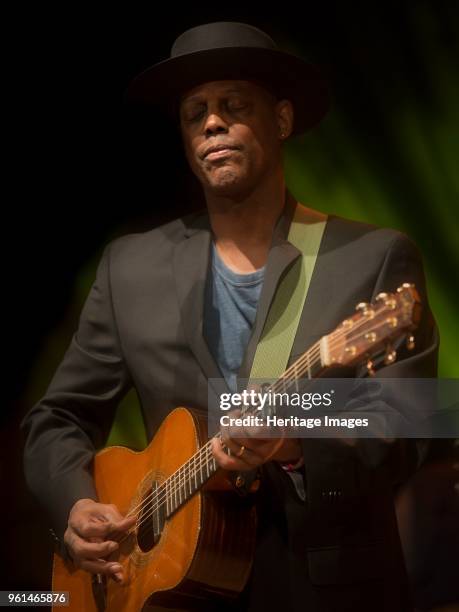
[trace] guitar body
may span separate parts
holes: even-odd
[[[256,514],[253,502],[237,495],[221,469],[164,522],[159,534],[154,535],[154,528],[137,530],[122,541],[119,548],[109,559],[119,561],[123,567],[124,578],[123,583],[93,575],[66,562],[58,555],[54,554],[52,590],[57,591],[68,591],[70,600],[69,610],[89,612],[104,610],[108,612],[139,612],[146,605],[186,606],[192,601],[195,605],[202,599],[236,596],[244,588],[250,573],[255,541]],[[176,408],[163,422],[155,437],[144,451],[136,452],[124,447],[109,447],[96,454],[94,461],[94,477],[100,503],[114,503],[123,515],[139,505],[152,490],[152,483],[160,483],[173,474],[207,441],[206,417],[184,408]]]

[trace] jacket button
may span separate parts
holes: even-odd
[[[53,529],[51,528],[50,527],[49,531],[52,537],[54,542],[56,545],[60,545],[60,540]]]
[[[329,490],[323,490],[322,493],[322,497],[323,501],[332,502],[337,501],[341,498],[342,494],[342,490],[338,489],[331,489]]]
[[[245,479],[239,475],[238,475],[235,481],[235,484],[237,488],[241,488],[245,483]]]

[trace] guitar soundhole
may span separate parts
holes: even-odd
[[[166,513],[165,505],[161,503],[160,494],[158,491],[159,484],[157,481],[153,481],[151,488],[144,496],[142,502],[142,510],[139,516],[139,520],[137,530],[137,540],[139,548],[144,552],[148,552],[153,548],[160,538],[164,526]]]

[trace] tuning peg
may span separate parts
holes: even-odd
[[[397,288],[397,292],[400,293],[405,289],[412,288],[414,288],[414,283],[403,283],[402,285]]]
[[[395,309],[397,305],[397,303],[393,296],[388,294],[389,293],[381,292],[376,296],[375,300],[378,302],[383,301],[386,307],[387,308],[391,309]]]
[[[370,359],[369,359],[366,364],[367,372],[369,376],[374,376],[375,374],[374,366],[374,362]]]
[[[370,318],[374,318],[375,313],[370,303],[362,302],[358,304],[357,305],[355,309],[355,310],[359,312],[360,311],[363,315],[368,316],[370,316]]]
[[[390,345],[387,346],[386,354],[384,360],[385,365],[388,365],[394,362],[396,358],[397,354],[396,350]]]
[[[406,345],[408,350],[413,350],[415,347],[415,338],[412,334],[407,337]]]

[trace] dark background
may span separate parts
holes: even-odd
[[[52,548],[45,519],[23,486],[19,419],[44,393],[76,326],[81,305],[89,289],[102,248],[112,237],[133,231],[143,231],[202,205],[200,192],[184,161],[176,129],[154,111],[126,108],[122,96],[131,78],[148,66],[168,56],[173,40],[187,27],[218,20],[245,21],[263,29],[285,49],[317,62],[328,76],[333,90],[332,113],[314,132],[286,145],[286,170],[289,185],[300,200],[324,211],[400,229],[415,239],[424,256],[432,308],[439,324],[442,341],[440,375],[459,377],[457,307],[459,160],[458,2],[351,2],[280,3],[270,8],[252,4],[250,12],[235,5],[202,5],[194,10],[130,3],[94,8],[73,5],[57,8],[25,9],[11,21],[13,37],[5,79],[8,108],[3,121],[12,137],[7,145],[6,182],[3,224],[5,323],[3,327],[3,344],[7,364],[2,415],[0,467],[3,493],[4,560],[8,563],[2,588],[48,589]],[[448,586],[431,577],[431,588],[424,602],[447,601]],[[440,444],[431,458],[432,465],[447,465],[453,448]],[[132,440],[142,440],[137,425],[132,423]],[[446,479],[445,495],[452,494],[452,479]],[[424,507],[434,500],[428,494]]]

